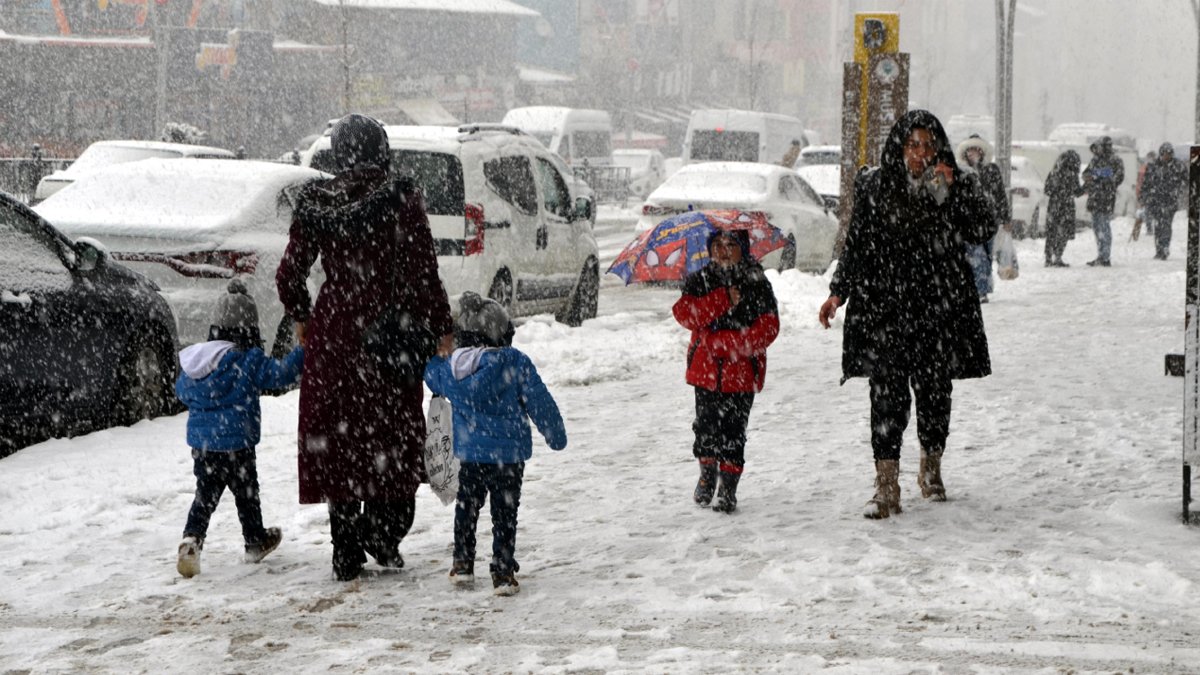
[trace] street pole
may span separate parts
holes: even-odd
[[[1198,41],[1197,54],[1197,82],[1195,98],[1195,125],[1193,143],[1200,142],[1200,0],[1188,0],[1188,4],[1192,11],[1197,30]]]
[[[995,158],[1007,192],[1011,177],[1012,110],[1013,42],[1015,23],[1016,0],[1009,0],[1006,13],[1005,0],[996,0],[996,111],[995,115],[996,131],[996,149]]]
[[[342,62],[344,84],[343,107],[343,115],[351,113],[352,90],[351,75],[351,68],[348,39],[349,20],[345,5],[345,0],[339,0],[339,4],[341,24]]]

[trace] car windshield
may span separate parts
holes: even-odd
[[[705,130],[697,130],[692,134],[691,159],[698,161],[744,161],[753,162],[758,160],[759,142],[759,134],[754,132]]]
[[[93,145],[86,149],[74,163],[69,167],[71,172],[86,171],[109,165],[154,158],[178,158],[183,156],[181,152],[173,150],[138,147],[131,147],[111,145]]]
[[[548,149],[550,148],[553,137],[553,133],[543,132],[540,133],[536,132],[531,134],[536,139],[544,146]]]
[[[464,215],[464,187],[461,163],[457,157],[446,153],[397,149],[392,150],[393,170],[413,177],[419,187],[423,190],[426,201],[426,210],[429,215]],[[339,173],[331,149],[323,149],[314,153],[311,164],[312,168],[331,174]]]
[[[695,192],[698,196],[702,196],[707,192],[732,192],[737,191],[761,194],[767,192],[767,182],[764,176],[753,174],[726,172],[694,171],[688,172],[681,171],[672,176],[665,185],[680,191]]]

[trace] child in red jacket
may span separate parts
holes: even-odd
[[[695,388],[696,415],[693,425],[695,436],[693,453],[700,463],[700,478],[694,492],[695,503],[708,506],[716,491],[715,511],[730,513],[737,509],[736,489],[743,470],[747,423],[755,394],[762,389],[766,370],[766,349],[778,335],[779,325],[776,299],[760,265],[750,256],[748,232],[740,231],[716,231],[708,241],[710,264],[687,277],[681,297],[672,308],[678,323],[692,331],[688,352],[686,381]]]

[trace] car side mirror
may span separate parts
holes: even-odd
[[[593,204],[592,200],[586,197],[579,197],[575,199],[574,211],[572,220],[579,221],[579,220],[588,221],[592,220]]]
[[[97,240],[87,237],[83,237],[75,241],[74,250],[76,257],[75,269],[88,273],[108,261],[109,255],[105,246]]]

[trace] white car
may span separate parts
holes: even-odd
[[[82,175],[110,165],[154,158],[168,159],[173,158],[236,158],[235,153],[221,148],[177,143],[127,140],[113,140],[94,142],[67,168],[54,172],[42,178],[35,191],[34,202],[42,201],[69,184]]]
[[[295,192],[307,182],[324,176],[318,171],[289,165],[247,160],[186,161],[153,159],[109,167],[86,175],[34,208],[37,213],[71,237],[88,237],[101,243],[113,258],[156,282],[175,315],[181,345],[206,341],[217,303],[232,277],[243,278],[259,309],[260,327],[268,348],[277,354],[291,347],[292,331],[276,292],[275,274],[287,244]],[[317,273],[310,290],[315,291],[322,280]]]
[[[1033,162],[1025,157],[1014,156],[1010,158],[1011,166],[1011,175],[1009,192],[1011,196],[1011,221],[1015,238],[1045,236],[1045,219],[1048,207],[1048,200],[1044,193],[1045,178],[1041,176]]]
[[[841,177],[841,167],[837,164],[815,164],[798,167],[796,171],[821,197],[825,205],[835,213],[840,201]]]
[[[780,228],[789,242],[788,247],[763,258],[764,266],[785,269],[795,268],[824,272],[832,260],[838,227],[836,216],[824,203],[816,191],[797,172],[776,165],[747,162],[705,162],[684,166],[649,196],[643,206],[637,229],[642,232],[673,215],[691,210],[722,209],[738,209],[764,212],[772,224]]]
[[[841,160],[841,147],[832,145],[811,145],[802,149],[796,163],[796,168],[807,166],[829,165],[840,166]]]
[[[574,326],[596,315],[599,289],[599,253],[591,225],[595,212],[591,199],[574,186],[560,158],[531,136],[513,127],[489,123],[459,127],[409,126],[386,126],[392,157],[392,171],[410,173],[424,192],[429,221],[438,251],[439,273],[455,307],[459,296],[469,290],[497,300],[515,316],[553,311],[559,320]],[[326,171],[336,171],[328,135],[317,140],[305,157],[312,167]]]
[[[629,183],[629,194],[643,200],[666,179],[665,158],[658,150],[648,149],[615,149],[613,153],[613,165],[619,167],[626,167],[630,170]]]

